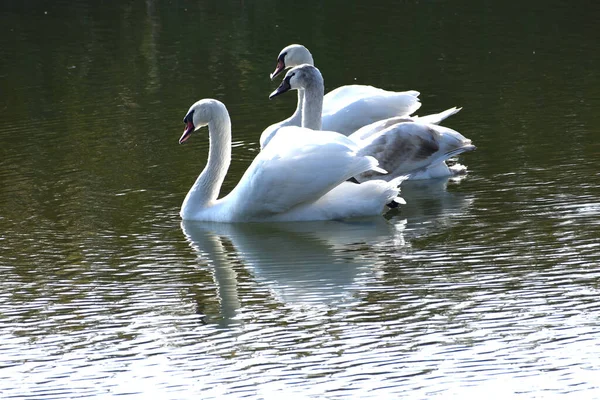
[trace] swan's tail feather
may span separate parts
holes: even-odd
[[[388,207],[392,208],[395,208],[399,206],[400,205],[405,205],[407,204],[405,199],[399,196],[397,196],[389,203],[388,204]],[[393,204],[396,206],[394,207],[390,207],[390,205],[389,204]]]
[[[445,153],[444,155],[444,159],[448,159],[448,158],[456,156],[463,153],[472,151],[476,150],[476,146],[471,144],[467,144],[459,148],[454,149]]]
[[[403,175],[395,178],[389,181],[388,183],[391,187],[396,188],[397,192],[396,196],[387,203],[387,207],[392,208],[397,208],[401,205],[405,205],[406,201],[400,195],[399,197],[400,191],[400,187],[401,183],[409,178],[409,175]]]
[[[427,123],[436,125],[447,118],[457,113],[462,110],[462,107],[453,107],[439,113],[434,114],[426,115],[422,117],[415,116],[419,122]]]
[[[363,156],[358,159],[353,166],[347,169],[347,173],[342,181],[346,181],[360,174],[371,170],[379,172],[383,171],[382,173],[386,174],[388,172],[378,167],[379,161],[375,158],[371,156]]]
[[[397,208],[401,205],[405,205],[406,203],[406,202],[403,198],[398,196],[388,203],[386,205],[387,207],[392,209]]]
[[[407,180],[409,178],[409,174],[405,174],[392,179],[392,180],[389,181],[390,184],[396,187],[399,187],[403,181]]]

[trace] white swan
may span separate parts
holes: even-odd
[[[409,175],[409,179],[427,179],[453,175],[455,171],[450,170],[444,161],[458,154],[475,149],[470,140],[454,130],[433,124],[458,111],[455,107],[441,113],[422,117],[397,117],[376,122],[360,129],[347,137],[358,145],[360,155],[375,157],[379,162],[380,167],[389,172],[384,175],[376,171],[366,171],[354,176],[357,181],[362,182],[372,179],[380,179],[389,180],[402,175]],[[274,97],[291,89],[304,90],[302,126],[318,130],[321,123],[320,112],[323,100],[323,79],[318,69],[308,63],[289,70],[281,84],[270,96]],[[267,143],[273,138],[265,137],[263,142]]]
[[[208,124],[209,136],[209,151],[207,164],[187,194],[181,208],[180,214],[183,219],[222,222],[325,220],[380,215],[389,203],[400,202],[398,186],[402,178],[390,182],[376,180],[360,184],[345,182],[348,178],[374,169],[382,172],[374,158],[367,156],[358,156],[356,143],[339,133],[322,131],[316,132],[306,128],[288,127],[280,129],[267,148],[260,152],[246,171],[235,188],[225,197],[217,199],[231,160],[231,120],[224,104],[214,99],[203,99],[192,105],[184,119],[186,129],[178,142],[184,143],[193,132]]]
[[[418,98],[419,92],[415,91],[393,92],[365,85],[347,85],[338,88],[326,94],[323,101],[322,120],[322,129],[337,132],[348,135],[361,127],[382,119],[397,116],[409,115],[418,110],[421,105]],[[278,56],[276,69],[271,75],[271,80],[285,69],[303,64],[314,64],[311,53],[303,45],[293,44],[284,48]],[[297,107],[294,113],[290,118],[270,126],[264,131],[267,137],[282,126],[300,126],[303,101],[303,91],[299,89]]]

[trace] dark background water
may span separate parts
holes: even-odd
[[[159,395],[165,398],[248,396],[260,399],[294,393],[300,398],[378,397],[443,398],[477,395],[529,398],[576,392],[586,398],[599,397],[598,285],[600,256],[600,155],[599,6],[594,2],[531,1],[519,2],[384,1],[354,4],[340,1],[279,2],[275,1],[69,2],[11,1],[0,4],[0,354],[0,397],[65,398],[78,396]],[[355,82],[395,90],[420,90],[421,115],[460,105],[464,109],[446,123],[473,140],[479,149],[459,159],[470,171],[461,181],[405,185],[402,192],[409,204],[400,211],[372,221],[236,226],[180,224],[178,207],[206,159],[207,140],[199,134],[185,146],[177,145],[187,108],[199,98],[214,97],[226,103],[233,121],[233,163],[222,192],[230,191],[258,151],[258,140],[263,128],[292,114],[296,96],[267,97],[277,84],[268,78],[280,49],[293,42],[309,47],[329,89]]]

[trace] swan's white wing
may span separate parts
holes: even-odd
[[[470,151],[475,149],[470,140],[452,129],[431,124],[425,124],[417,122],[400,122],[372,134],[358,143],[361,148],[358,153],[359,155],[375,157],[379,162],[380,167],[389,172],[386,176],[370,171],[364,173],[356,178],[360,181],[376,178],[388,180],[397,176],[409,174],[435,165],[451,157],[466,151]]]
[[[417,116],[402,116],[383,119],[362,127],[348,136],[355,142],[359,143],[372,137],[379,135],[381,131],[386,129],[396,124],[404,122],[417,122],[429,124],[438,124],[445,119],[459,112],[462,108],[453,107],[439,113],[426,115],[421,117]]]
[[[396,94],[408,95],[414,98],[418,101],[419,92],[413,90],[398,92],[389,91],[368,85],[347,85],[336,88],[324,95],[324,102],[323,111],[328,113],[339,107],[362,98],[380,96],[388,96]]]
[[[416,122],[426,123],[431,124],[438,124],[442,121],[451,116],[459,112],[463,107],[456,108],[458,107],[453,107],[439,113],[426,115],[421,117],[419,116],[413,116]]]
[[[397,124],[405,122],[415,122],[414,118],[409,116],[401,116],[399,117],[394,117],[377,121],[363,127],[357,130],[348,137],[362,147],[369,143],[377,137],[385,130]]]
[[[284,212],[299,204],[315,201],[340,183],[357,174],[376,168],[378,162],[371,157],[356,155],[357,145],[349,139],[335,132],[315,131],[298,127],[283,127],[277,133],[255,159],[230,195],[236,197],[236,203],[241,212],[254,216],[261,217]]]
[[[278,131],[281,127],[288,126],[292,123],[288,119],[271,125],[264,130],[261,135],[259,141],[261,150],[265,148],[265,147],[270,141]]]
[[[277,123],[272,124],[263,131],[260,138],[260,146],[262,150],[265,147],[278,131],[281,128],[285,126],[301,126],[301,120],[302,116],[300,112],[295,112],[293,115],[286,119]]]
[[[397,92],[388,91],[370,86],[362,85],[348,85],[336,89],[324,96],[322,121],[324,130],[329,130],[348,135],[360,128],[379,120],[397,116],[409,115],[417,110],[421,105],[418,98],[419,93],[415,91]]]

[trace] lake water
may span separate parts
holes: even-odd
[[[600,97],[599,6],[592,2],[531,1],[464,4],[448,1],[315,2],[241,1],[100,2],[82,1],[1,2],[0,17],[0,398],[7,399],[119,398],[208,399],[470,398],[600,398]],[[363,83],[393,90],[420,90],[423,115],[459,105],[464,109],[445,123],[473,140],[478,149],[458,159],[470,172],[458,181],[412,182],[402,186],[407,205],[378,219],[292,224],[220,224],[182,223],[177,213],[184,196],[205,163],[208,145],[205,135],[194,136],[185,147],[178,144],[186,111],[198,98],[213,97],[225,102],[231,114],[234,139],[233,162],[222,192],[232,189],[257,153],[261,129],[290,115],[295,106],[295,94],[267,98],[278,83],[268,80],[280,49],[291,43],[302,43],[312,51],[328,90],[348,83]]]

